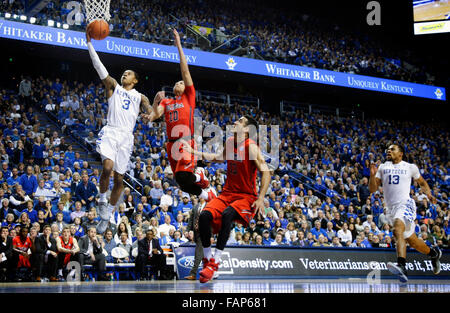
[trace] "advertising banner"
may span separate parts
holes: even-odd
[[[370,274],[393,277],[387,269],[387,262],[396,262],[396,254],[394,249],[334,248],[327,248],[267,247],[263,248],[248,246],[226,247],[222,255],[222,263],[219,269],[219,277],[224,278],[267,278],[271,277],[286,278],[329,277],[366,277]],[[431,262],[428,257],[414,251],[408,251],[407,258],[408,277],[422,277],[426,276],[444,278],[450,278],[450,253],[443,253],[441,260],[441,271],[439,275],[433,275]],[[186,277],[193,266],[195,245],[185,245],[175,249],[177,267],[180,279]]]
[[[184,49],[188,64],[197,66],[217,69],[287,79],[337,86],[395,94],[441,100],[446,100],[446,88],[433,86],[352,74],[331,71],[279,63],[194,50]],[[74,31],[23,23],[0,19],[0,37],[65,47],[88,50],[84,32]],[[178,63],[179,57],[176,47],[112,37],[99,41],[93,40],[93,45],[98,52],[169,62]]]

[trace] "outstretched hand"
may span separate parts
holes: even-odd
[[[174,39],[175,45],[178,46],[176,47],[181,46],[181,40],[179,34],[175,28],[173,28]]]
[[[192,154],[193,154],[193,150],[191,146],[188,142],[183,139],[179,139],[178,141],[180,142],[181,146],[185,152]]]
[[[158,103],[158,105],[160,101],[165,98],[165,92],[163,91],[159,91],[155,96],[153,101],[155,102],[153,103]]]
[[[261,214],[262,216],[265,210],[264,203],[263,199],[258,198],[254,203],[253,201],[252,208],[256,208],[255,215]]]

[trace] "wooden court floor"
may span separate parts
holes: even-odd
[[[174,280],[166,281],[115,281],[111,282],[45,283],[0,283],[0,293],[222,293],[249,293],[253,294],[262,293],[364,293],[368,294],[375,293],[450,293],[450,280],[426,280],[422,279],[414,280],[410,279],[407,284],[401,284],[398,280],[382,279],[378,284],[368,284],[365,279],[286,279],[282,280],[276,279],[228,280],[217,280],[204,284],[195,281]]]
[[[416,22],[423,21],[440,20],[447,19],[446,15],[450,14],[450,5],[449,1],[431,3],[420,6],[414,8],[414,21]]]

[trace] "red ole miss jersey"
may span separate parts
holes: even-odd
[[[19,235],[17,235],[13,240],[13,246],[17,249],[23,252],[27,252],[30,247],[31,249],[32,244],[31,240],[28,236],[25,241],[22,241]]]
[[[195,89],[193,85],[191,86],[186,86],[184,93],[180,96],[178,96],[174,99],[163,99],[160,104],[165,108],[164,112],[167,131],[167,135],[169,140],[175,140],[186,136],[193,137],[194,127],[194,121],[195,99]],[[190,133],[186,133],[185,127],[179,129],[174,127],[178,125],[185,125],[190,131]]]
[[[67,244],[64,240],[62,236],[60,236],[61,243],[61,247],[65,249],[71,250],[73,247],[73,237],[69,237]],[[70,260],[71,256],[71,254],[67,253],[64,258],[64,265],[67,265]]]
[[[252,139],[248,139],[236,145],[234,142],[234,137],[227,139],[226,148],[230,147],[231,143],[234,148],[234,160],[227,160],[227,177],[223,192],[238,193],[244,193],[257,196],[256,182],[257,172],[257,167],[255,162],[249,158],[249,144],[256,144]],[[227,150],[227,159],[231,156]],[[228,142],[232,140],[232,143]]]
[[[17,249],[23,252],[27,252],[30,247],[31,249],[32,244],[31,240],[28,236],[25,241],[22,241],[19,235],[13,239],[13,246]],[[29,259],[21,255],[19,255],[19,259],[18,261],[17,268],[26,267],[31,267],[31,265]]]

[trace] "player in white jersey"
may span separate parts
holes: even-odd
[[[108,103],[107,125],[102,128],[98,136],[96,147],[97,152],[101,155],[103,167],[100,179],[99,215],[101,220],[97,227],[98,233],[103,233],[106,229],[112,212],[119,199],[123,189],[123,178],[133,149],[134,141],[134,137],[133,132],[137,118],[142,107],[144,112],[151,115],[154,114],[147,97],[134,89],[134,87],[138,82],[138,77],[137,73],[131,70],[126,70],[121,77],[121,85],[118,84],[116,80],[109,75],[94,49],[89,36],[89,30],[86,30],[86,36],[89,53],[95,68],[105,86]],[[109,178],[114,170],[114,184],[108,204],[106,195],[109,185]],[[160,101],[157,94],[154,101]]]
[[[415,233],[416,205],[414,200],[410,198],[411,180],[414,179],[419,185],[430,201],[436,204],[436,199],[432,196],[430,188],[426,181],[420,174],[418,167],[414,164],[409,163],[402,160],[404,153],[403,148],[399,145],[394,144],[389,146],[387,150],[387,161],[377,168],[374,163],[371,165],[369,185],[369,189],[371,193],[376,192],[381,184],[382,185],[387,213],[387,219],[394,227],[393,233],[396,241],[397,259],[397,263],[388,262],[388,269],[393,273],[399,276],[401,282],[407,282],[407,276],[405,267],[406,263],[406,243],[408,243],[411,247],[424,254],[430,256],[434,274],[440,273],[440,259],[442,252],[436,247],[429,248],[422,239],[417,237]]]

